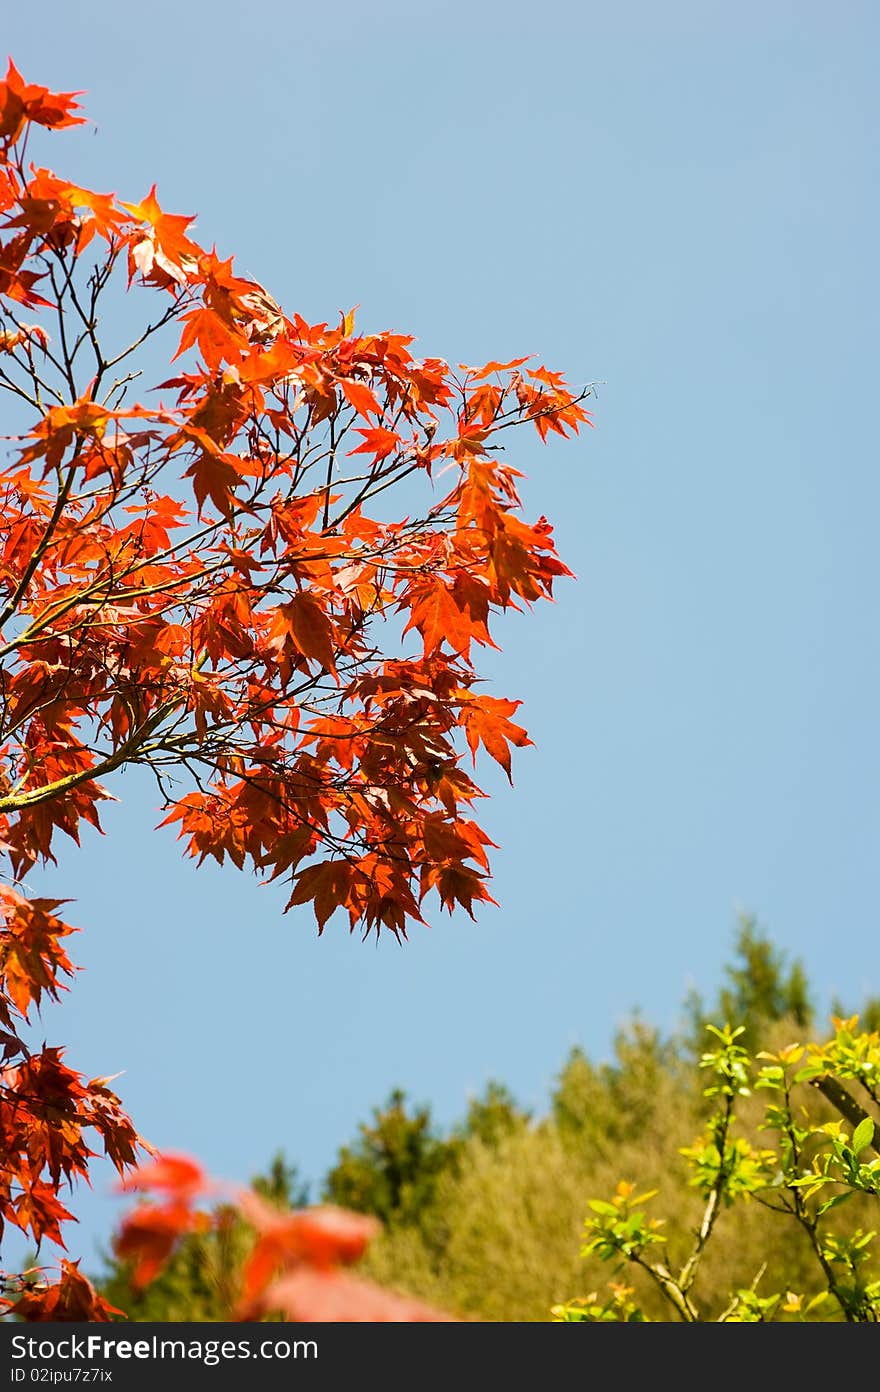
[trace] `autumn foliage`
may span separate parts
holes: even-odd
[[[52,861],[58,831],[79,842],[83,823],[99,830],[106,778],[125,765],[144,764],[154,772],[164,813],[193,859],[226,862],[288,885],[287,907],[310,905],[320,932],[338,910],[354,931],[405,935],[432,901],[450,912],[489,900],[489,836],[474,817],[476,757],[484,750],[511,777],[511,747],[530,743],[514,702],[485,693],[475,663],[501,613],[551,597],[555,579],[567,575],[546,520],[525,521],[505,446],[515,425],[567,437],[588,421],[583,392],[526,358],[474,368],[414,357],[409,335],[358,332],[351,312],[332,323],[309,324],[193,238],[193,218],[164,212],[155,186],[137,203],[82,188],[32,161],[35,126],[52,131],[84,122],[76,96],[27,84],[11,62],[0,90],[0,379],[11,425],[0,487],[0,838],[7,867],[0,937],[0,1149],[0,1221],[63,1246],[61,1187],[85,1178],[97,1145],[123,1173],[138,1159],[139,1138],[105,1079],[86,1080],[67,1065],[62,1048],[29,1049],[21,1033],[44,997],[57,998],[73,971],[60,902],[27,897],[22,882],[32,867]],[[19,1311],[29,1318],[103,1317],[84,1297],[76,1264],[65,1261],[59,1281],[24,1291],[10,1278]],[[289,1308],[312,1308],[320,1279],[287,1271]],[[162,352],[170,362],[143,401],[130,400],[132,382]],[[134,330],[123,330],[146,293],[150,299]]]
[[[449,1322],[455,1318],[425,1303],[384,1288],[341,1269],[356,1263],[381,1226],[375,1218],[327,1204],[299,1210],[279,1211],[253,1190],[232,1191],[227,1201],[207,1211],[196,1206],[199,1197],[222,1192],[223,1187],[209,1180],[188,1157],[165,1156],[130,1173],[120,1187],[149,1190],[155,1195],[126,1216],[113,1243],[117,1257],[131,1263],[133,1287],[144,1288],[160,1272],[179,1240],[189,1234],[218,1228],[238,1215],[253,1233],[252,1245],[241,1269],[239,1300],[227,1317],[249,1321],[279,1315],[290,1321],[403,1322]]]

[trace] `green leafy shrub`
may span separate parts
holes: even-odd
[[[880,1188],[880,1149],[875,1148],[875,1116],[863,1106],[880,1107],[880,1034],[857,1030],[858,1016],[846,1020],[833,1018],[834,1034],[826,1043],[797,1044],[752,1055],[742,1042],[745,1027],[707,1027],[715,1043],[698,1061],[710,1078],[702,1093],[712,1108],[705,1127],[695,1142],[678,1148],[703,1207],[698,1222],[685,1241],[674,1244],[663,1230],[664,1221],[647,1213],[657,1189],[637,1193],[633,1183],[620,1180],[610,1200],[591,1199],[582,1256],[613,1264],[615,1277],[604,1300],[596,1294],[552,1306],[553,1321],[584,1322],[662,1318],[686,1321],[765,1322],[773,1320],[877,1322],[880,1317],[880,1280],[873,1231],[862,1223],[873,1220]],[[797,1284],[766,1281],[772,1244],[755,1254],[751,1279],[738,1284],[734,1265],[728,1261],[732,1277],[723,1295],[716,1276],[701,1289],[705,1254],[721,1242],[719,1221],[725,1211],[755,1205],[797,1234]],[[647,1313],[637,1291],[647,1283],[662,1300],[661,1312]],[[761,1093],[760,1116],[742,1116],[742,1103]],[[628,1267],[638,1279],[631,1287],[620,1282],[619,1274]],[[840,1212],[846,1204],[848,1222],[843,1227]],[[828,1119],[828,1102],[839,1114]],[[759,1134],[773,1145],[757,1144]]]

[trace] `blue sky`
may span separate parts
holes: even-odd
[[[147,10],[73,1],[33,19],[22,7],[5,16],[3,42],[28,79],[83,90],[94,128],[54,136],[40,153],[60,173],[137,200],[155,180],[164,208],[198,215],[197,233],[306,318],[327,319],[358,303],[361,327],[414,332],[421,352],[467,362],[532,353],[578,382],[600,381],[595,432],[543,451],[534,437],[516,443],[529,514],[547,513],[576,581],[560,585],[557,603],[506,623],[489,667],[495,694],[518,697],[536,748],[518,752],[512,791],[487,771],[497,908],[452,921],[438,914],[402,948],[391,939],[363,944],[339,926],[318,940],[310,918],[252,879],[183,862],[171,828],[157,832],[154,787],[131,772],[116,778],[105,830],[30,884],[70,898],[81,978],[42,1028],[85,1073],[111,1073],[142,1132],[160,1147],[194,1153],[219,1177],[246,1180],[280,1147],[316,1182],[370,1110],[399,1085],[449,1125],[492,1076],[538,1112],[571,1045],[603,1058],[632,1008],[669,1030],[691,985],[710,995],[729,956],[737,909],[752,910],[780,948],[803,961],[823,1012],[836,994],[852,1009],[878,989],[878,514],[875,432],[877,281],[876,5],[853,3],[558,3],[551,8],[495,3],[256,4],[155,1]],[[93,1266],[117,1210],[106,1168],[96,1168],[94,1193],[77,1195],[77,1254]]]

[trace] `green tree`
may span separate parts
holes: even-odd
[[[595,1172],[591,1156],[563,1144],[555,1128],[541,1123],[522,1123],[491,1146],[474,1137],[462,1149],[456,1169],[445,1172],[439,1181],[429,1222],[418,1228],[404,1224],[385,1231],[369,1248],[362,1269],[375,1280],[455,1312],[462,1319],[484,1322],[547,1321],[549,1304],[575,1290],[581,1269],[577,1257],[578,1235],[582,1227],[584,1195]],[[611,1168],[599,1170],[610,1180]]]
[[[255,1176],[251,1182],[251,1187],[259,1194],[277,1207],[286,1210],[304,1207],[309,1204],[309,1185],[300,1177],[298,1165],[288,1162],[284,1150],[278,1150],[272,1158],[265,1174]]]
[[[740,913],[734,937],[734,959],[724,967],[724,979],[713,1005],[706,1007],[697,991],[689,995],[685,1007],[690,1026],[688,1041],[692,1054],[699,1056],[704,1048],[706,1026],[714,1020],[738,1021],[744,1031],[743,1040],[746,1047],[754,1049],[757,1040],[773,1021],[789,1020],[802,1030],[809,1029],[815,1015],[804,968],[798,959],[788,966],[786,956],[758,926],[754,915]]]
[[[358,1140],[341,1148],[336,1163],[325,1178],[322,1195],[328,1201],[356,1211],[375,1215],[386,1225],[420,1222],[424,1212],[432,1204],[439,1175],[454,1162],[459,1142],[442,1138],[433,1125],[429,1106],[417,1106],[410,1111],[404,1091],[395,1088],[383,1107],[374,1109],[371,1122],[360,1124]]]
[[[547,1117],[534,1119],[521,1112],[489,1143],[477,1130],[465,1139],[452,1165],[439,1178],[431,1209],[418,1229],[404,1223],[384,1233],[368,1251],[364,1265],[374,1278],[455,1311],[463,1318],[487,1321],[546,1321],[549,1291],[562,1300],[576,1277],[576,1235],[582,1227],[583,1196],[597,1183],[612,1183],[622,1155],[628,1164],[666,1154],[682,1117],[699,1119],[673,1047],[637,1017],[617,1035],[612,1061],[594,1066],[582,1050],[575,1051],[560,1074]]]
[[[615,1035],[612,1059],[594,1066],[580,1047],[572,1048],[551,1095],[551,1116],[564,1142],[591,1149],[599,1158],[612,1155],[623,1142],[633,1140],[650,1147],[655,1122],[669,1109],[687,1107],[680,1057],[674,1041],[666,1040],[637,1014]]]
[[[455,1133],[463,1140],[477,1139],[490,1148],[495,1147],[530,1119],[530,1113],[520,1108],[510,1090],[503,1084],[495,1080],[489,1080],[483,1093],[471,1098],[463,1124],[456,1129]]]

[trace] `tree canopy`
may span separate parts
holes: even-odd
[[[0,837],[7,881],[1,886],[0,1041],[5,1059],[0,1106],[0,1218],[41,1242],[59,1243],[69,1212],[58,1196],[62,1187],[86,1176],[95,1138],[122,1172],[137,1158],[140,1140],[106,1079],[81,1078],[57,1046],[31,1051],[19,1030],[45,996],[57,997],[73,970],[60,901],[28,896],[22,882],[32,867],[54,861],[59,832],[78,842],[85,827],[97,829],[111,776],[134,764],[152,770],[166,816],[196,864],[209,858],[287,885],[287,908],[309,906],[320,932],[337,912],[354,932],[405,934],[434,904],[451,913],[488,902],[490,836],[473,815],[483,792],[472,775],[481,750],[511,776],[511,748],[530,744],[515,700],[489,694],[477,661],[495,643],[498,616],[548,598],[568,569],[557,554],[547,518],[523,518],[510,431],[525,424],[538,438],[569,437],[590,421],[583,390],[529,357],[468,367],[414,354],[411,334],[358,329],[353,310],[313,325],[194,236],[194,218],[163,209],[155,185],[133,201],[85,188],[35,161],[40,138],[85,123],[77,97],[26,81],[11,60],[0,90],[0,385],[12,427],[0,482]],[[132,400],[133,384],[158,362],[160,385]]]

